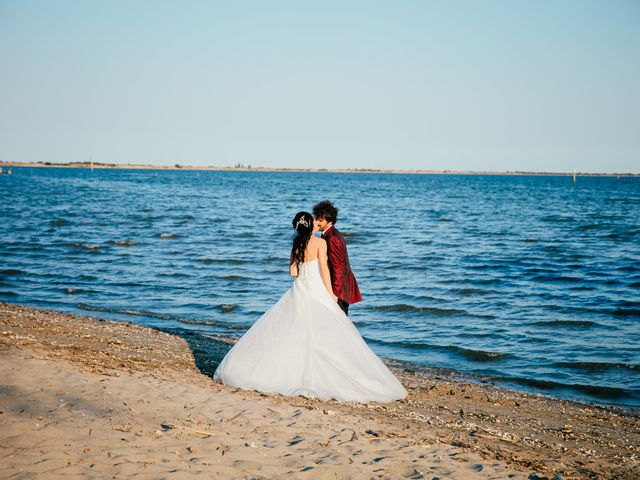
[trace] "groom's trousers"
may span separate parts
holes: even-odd
[[[343,310],[346,315],[348,315],[348,312],[349,304],[342,300],[343,299],[338,299],[338,303],[339,307]]]

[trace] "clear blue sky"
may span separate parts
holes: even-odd
[[[0,0],[0,159],[10,161],[88,161],[131,163],[211,165],[250,164],[256,166],[327,168],[369,168],[640,172],[640,0],[567,1],[326,1],[322,2],[174,1],[60,1]]]

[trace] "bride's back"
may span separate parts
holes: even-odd
[[[315,237],[317,236],[312,236],[309,240],[308,244],[305,250],[305,256],[304,260],[306,264],[306,262],[310,262],[317,259],[319,255],[319,251],[321,247],[321,244],[326,241],[321,238]]]

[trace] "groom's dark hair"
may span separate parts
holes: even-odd
[[[337,221],[338,210],[330,201],[326,200],[318,203],[313,207],[313,215],[317,218],[322,218],[329,222],[335,224]]]

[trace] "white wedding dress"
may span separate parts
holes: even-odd
[[[289,396],[301,395],[323,399],[332,398],[343,401],[366,402],[370,401],[387,402],[403,398],[408,394],[393,374],[367,345],[356,328],[327,291],[321,279],[318,261],[314,260],[300,265],[299,274],[293,285],[270,310],[265,313],[242,337],[226,355],[214,374],[214,379],[221,381],[225,384],[245,389],[278,393]]]

